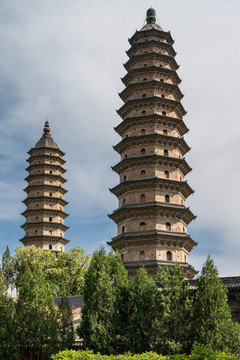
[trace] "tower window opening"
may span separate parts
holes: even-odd
[[[146,130],[144,129],[141,130],[141,135],[145,135],[146,134]]]
[[[163,67],[163,65],[161,64],[158,66]]]
[[[140,229],[141,231],[145,230],[146,226],[145,222],[141,222],[140,225]]]
[[[127,158],[128,157],[126,153],[124,156],[124,158]]]
[[[52,245],[50,243],[49,247],[49,250],[52,250]]]
[[[49,217],[49,222],[52,222],[52,217]]]
[[[49,196],[52,196],[52,193],[50,191]]]
[[[143,155],[147,152],[146,151],[143,147],[141,150],[141,154]]]
[[[35,230],[36,235],[38,232],[38,230]]]
[[[169,178],[169,172],[167,171],[164,172],[165,178]]]
[[[38,218],[39,217],[36,217],[36,221]]]
[[[123,180],[124,181],[126,181],[127,178],[125,174]]]
[[[163,131],[164,136],[165,135],[167,135],[167,130],[165,128]]]
[[[169,202],[168,203],[170,202],[170,198],[168,194],[166,194],[165,197],[165,202]]]
[[[162,115],[166,116],[166,112],[164,111],[162,111]]]
[[[125,233],[125,228],[126,227],[122,226],[122,234]]]
[[[169,250],[166,254],[166,257],[167,261],[172,261],[172,254]]]
[[[146,171],[145,170],[141,170],[140,174],[142,178],[143,177],[146,175]]]
[[[146,111],[144,109],[142,112],[142,115],[145,115],[146,113]]]
[[[139,256],[140,254],[140,259],[143,260],[145,259],[145,253],[142,249],[142,251],[140,251]]]
[[[146,81],[148,79],[144,78],[143,77],[143,81]]]
[[[40,206],[38,205],[40,204],[36,203],[36,207]]]
[[[123,254],[121,256],[123,262],[124,258],[124,255]]]
[[[165,95],[163,94],[160,96],[163,98],[165,98]]]
[[[164,151],[164,156],[168,156],[169,154],[168,155],[168,150],[166,148]]]
[[[52,171],[50,169],[49,173],[52,174]]]
[[[125,197],[123,200],[123,207],[125,205],[126,201]]]
[[[141,204],[143,202],[145,202],[145,194],[141,194],[140,199]]]
[[[142,97],[146,97],[146,94],[143,94]]]
[[[144,64],[144,67],[148,66],[146,65],[148,64]]]
[[[160,79],[160,82],[164,82],[164,79]]]
[[[166,224],[166,230],[171,231],[171,225],[168,221]]]
[[[52,230],[49,231],[50,235],[52,235]]]

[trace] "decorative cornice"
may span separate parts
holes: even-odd
[[[55,209],[45,208],[41,208],[39,209],[27,209],[22,213],[20,214],[23,215],[25,217],[32,214],[35,216],[37,214],[50,214],[59,215],[64,219],[70,215],[61,210]]]
[[[157,74],[159,77],[168,75],[167,76],[172,79],[173,83],[178,84],[180,84],[181,80],[178,75],[176,71],[166,68],[155,65],[150,65],[152,66],[149,66],[138,68],[131,69],[125,76],[121,79],[125,86],[129,85],[133,79],[137,76],[145,76],[152,75],[150,76]]]
[[[159,59],[168,62],[170,65],[171,63],[171,69],[174,70],[178,69],[179,67],[174,57],[170,55],[163,54],[153,50],[150,50],[152,51],[146,53],[140,54],[133,54],[131,58],[124,64],[125,69],[128,71],[130,71],[134,66],[136,64],[140,61],[151,58],[151,60],[155,59],[153,60]]]
[[[46,163],[42,163],[40,164],[30,164],[25,170],[29,172],[34,169],[41,169],[41,168],[46,169],[53,168],[51,169],[59,170],[63,173],[67,172],[66,171],[66,169],[64,169],[61,165],[57,164]]]
[[[119,163],[112,167],[113,171],[114,171],[120,175],[122,173],[128,169],[134,167],[138,166],[142,166],[152,164],[157,164],[157,163],[162,166],[166,166],[173,167],[178,169],[182,172],[184,176],[188,174],[191,170],[191,169],[183,157],[182,159],[179,158],[169,157],[156,154],[152,155],[148,155],[144,156],[134,157],[125,158],[119,162]]]
[[[64,156],[66,154],[58,148],[43,147],[39,147],[37,148],[31,148],[28,152],[29,155],[32,155],[39,154],[39,151],[44,150],[44,151],[46,150],[54,152],[57,152],[60,156]]]
[[[190,252],[197,244],[191,237],[183,233],[178,233],[156,230],[150,230],[152,231],[147,231],[127,233],[122,234],[115,237],[111,240],[108,244],[112,246],[114,250],[123,250],[129,248],[141,246],[156,246],[158,245],[163,246],[167,246],[173,248],[183,248]]]
[[[157,133],[152,133],[154,134],[150,134],[135,136],[127,137],[120,141],[117,145],[113,147],[115,151],[117,151],[120,155],[122,154],[130,148],[128,147],[134,146],[151,144],[152,145],[157,145],[173,147],[178,148],[181,153],[184,156],[189,150],[190,152],[190,148],[187,144],[183,138],[176,137]]]
[[[42,188],[52,190],[58,191],[63,195],[69,191],[60,186],[48,184],[43,184],[45,185],[40,185],[39,188]],[[32,190],[31,188],[33,187],[30,185],[28,186],[23,190],[27,193],[28,193],[28,190]],[[37,188],[38,186],[35,187],[35,185],[33,188],[37,190]],[[28,197],[31,198],[31,196]]]
[[[109,216],[114,222],[118,224],[124,221],[132,218],[141,217],[146,218],[144,217],[157,216],[168,218],[175,218],[183,221],[187,225],[196,218],[193,214],[189,209],[179,205],[180,206],[158,202],[152,202],[150,203],[128,204],[117,209]]]
[[[64,245],[65,245],[71,241],[62,237],[56,236],[50,235],[52,236],[44,235],[28,235],[30,236],[25,236],[21,239],[18,241],[20,241],[25,245],[26,245],[30,242],[36,242],[37,245],[39,242],[40,241],[49,241],[50,243],[54,242],[58,242],[63,244]]]
[[[166,110],[175,111],[178,117],[181,118],[185,115],[186,115],[186,112],[183,106],[180,101],[178,101],[158,96],[150,96],[152,97],[148,97],[137,99],[129,99],[117,112],[123,119],[127,117],[131,111],[136,110],[146,110],[150,108],[153,112],[159,112],[163,110]]]
[[[32,174],[27,176],[24,180],[26,180],[28,182],[32,180],[33,179],[37,179],[38,177],[43,178],[43,180],[51,179],[52,181],[53,179],[58,180],[60,178],[62,179],[63,183],[67,182],[67,180],[60,175],[57,175],[45,173],[35,173],[37,174]]]
[[[28,204],[33,202],[34,201],[40,200],[43,201],[43,206],[46,203],[52,202],[54,204],[62,204],[60,205],[65,206],[69,203],[67,201],[61,198],[52,196],[48,196],[44,195],[46,196],[34,196],[28,197],[24,200],[22,201],[27,207],[28,205]]]
[[[178,85],[160,81],[155,79],[151,80],[132,83],[127,86],[119,95],[121,99],[125,102],[137,91],[143,91],[143,92],[150,89],[151,90],[158,90],[163,92],[166,91],[171,91],[174,95],[178,101],[182,99],[183,95],[178,86]]]
[[[163,49],[168,51],[170,55],[175,56],[176,54],[176,53],[171,44],[167,43],[156,38],[151,40],[145,41],[145,40],[143,41],[135,42],[127,52],[126,50],[127,55],[130,57],[134,54],[136,50],[143,48],[147,48],[156,46],[160,49]]]
[[[138,125],[154,124],[163,126],[174,127],[179,133],[181,137],[189,131],[184,122],[182,119],[175,118],[158,114],[152,114],[150,115],[146,115],[131,117],[124,119],[116,128],[115,126],[115,131],[121,136],[125,135],[129,129],[134,128]]]
[[[56,222],[41,221],[39,222],[26,222],[25,224],[21,225],[21,228],[26,229],[32,228],[32,227],[40,229],[49,228],[49,227],[55,229],[62,229],[60,230],[65,231],[70,228],[62,223]]]
[[[159,29],[151,28],[152,29],[144,30],[145,31],[141,30],[139,32],[137,29],[133,36],[129,39],[128,40],[131,46],[132,45],[140,38],[150,36],[154,34],[156,37],[159,36],[160,36],[166,39],[168,43],[173,44],[174,42],[174,41],[171,35],[170,30],[169,32],[165,32],[165,31]]]
[[[179,181],[170,179],[162,178],[155,177],[155,178],[144,178],[132,180],[128,180],[121,183],[109,190],[117,197],[123,196],[126,193],[133,190],[142,190],[148,188],[153,189],[160,189],[168,191],[168,190],[173,191],[179,192],[183,195],[185,199],[194,192],[191,188],[186,181]]]

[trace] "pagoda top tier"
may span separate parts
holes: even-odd
[[[170,33],[171,32],[165,32],[162,28],[156,21],[156,10],[152,8],[149,8],[146,13],[146,24],[139,30],[141,31],[136,31],[134,35],[129,39],[130,44],[133,45],[134,42],[137,41],[138,38],[143,31],[154,31],[158,32],[160,31],[162,35],[167,41],[168,43],[173,44],[174,41]]]
[[[45,147],[49,148],[58,149],[58,145],[54,142],[51,136],[50,131],[49,122],[47,121],[46,120],[45,125],[43,130],[43,134],[39,141],[36,143],[35,148],[41,148]]]

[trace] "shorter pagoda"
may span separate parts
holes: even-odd
[[[30,174],[24,179],[28,182],[28,186],[24,190],[27,194],[27,198],[22,202],[26,205],[26,209],[22,214],[26,219],[25,224],[21,226],[25,232],[25,236],[20,240],[25,246],[32,245],[55,252],[65,251],[65,245],[70,241],[65,239],[64,234],[68,228],[64,223],[64,219],[69,215],[64,212],[64,206],[68,204],[63,198],[66,191],[63,186],[66,181],[63,176],[66,171],[63,167],[65,160],[62,158],[65,154],[60,150],[58,146],[53,140],[50,134],[49,122],[46,120],[43,134],[40,140],[36,143],[35,147],[30,149],[28,153],[30,156],[27,161],[29,165],[26,170]]]

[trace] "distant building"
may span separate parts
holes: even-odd
[[[183,136],[189,131],[183,120],[186,112],[181,102],[183,95],[178,85],[181,81],[176,71],[179,67],[175,59],[176,54],[173,48],[173,40],[170,32],[165,32],[156,22],[156,12],[152,8],[147,11],[146,24],[128,40],[131,46],[127,53],[129,59],[125,65],[127,73],[122,80],[126,88],[119,94],[125,104],[117,111],[123,120],[115,129],[122,139],[114,148],[121,157],[120,162],[112,168],[120,176],[120,183],[110,191],[117,196],[119,203],[118,207],[109,217],[117,223],[118,233],[109,244],[121,254],[123,262],[128,271],[130,278],[134,276],[139,266],[145,266],[150,277],[154,277],[158,271],[158,265],[173,266],[177,261],[184,269],[187,278],[192,279],[196,273],[194,269],[189,263],[189,253],[197,243],[187,234],[187,226],[195,217],[185,203],[186,199],[194,192],[184,178],[191,170],[184,157],[190,149]]]
[[[26,205],[26,209],[22,214],[26,219],[25,224],[21,226],[25,232],[25,236],[20,240],[25,246],[30,245],[35,245],[44,249],[55,252],[64,251],[66,245],[69,241],[65,239],[64,234],[68,228],[64,223],[64,219],[69,215],[64,212],[64,206],[68,204],[64,199],[64,194],[68,191],[63,188],[63,184],[67,181],[63,176],[66,170],[62,167],[65,161],[63,158],[64,154],[53,140],[50,133],[49,123],[46,121],[43,134],[40,140],[36,143],[35,147],[30,149],[28,161],[29,165],[26,170],[30,173],[25,179],[29,184],[24,190],[27,194],[27,198],[22,202]]]

